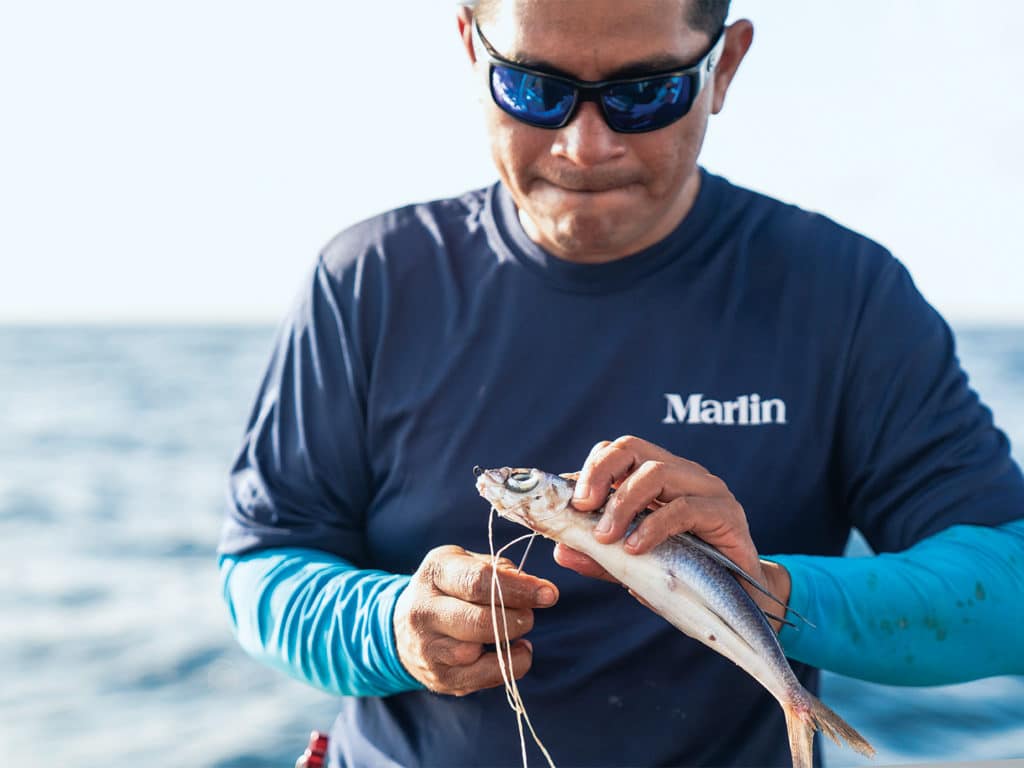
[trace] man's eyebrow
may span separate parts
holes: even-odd
[[[627,64],[604,74],[599,80],[625,79],[650,75],[669,71],[685,69],[693,64],[671,55],[665,54],[650,57]],[[581,80],[576,74],[568,72],[556,66],[545,60],[513,53],[507,57],[510,62],[526,68],[536,70],[544,73],[576,80]]]

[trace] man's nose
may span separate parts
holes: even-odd
[[[624,135],[614,132],[606,123],[598,105],[592,102],[583,102],[571,121],[564,127],[557,130],[557,134],[552,146],[552,153],[565,158],[580,166],[595,166],[615,159],[625,153]]]

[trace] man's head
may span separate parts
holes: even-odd
[[[704,32],[710,38],[716,35],[724,26],[728,13],[731,0],[691,0],[684,4],[684,17],[688,26],[695,30]],[[472,9],[474,16],[481,24],[485,24],[493,20],[503,0],[468,0],[463,4]]]
[[[710,114],[721,110],[728,85],[750,43],[753,29],[748,22],[737,22],[726,31],[721,56],[686,116],[660,129],[643,133],[617,133],[608,126],[597,102],[583,101],[565,127],[548,129],[525,124],[498,108],[488,94],[485,101],[492,153],[501,176],[517,204],[524,227],[532,239],[557,256],[575,261],[596,262],[620,258],[655,243],[671,232],[692,204],[700,182],[695,166]],[[685,68],[699,61],[708,51],[721,28],[728,9],[728,0],[511,0],[479,0],[476,9],[476,22],[498,56],[533,68],[583,81],[596,81]],[[489,56],[473,36],[471,11],[460,13],[460,29],[466,50],[480,71],[482,88],[488,89]]]

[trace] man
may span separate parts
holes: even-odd
[[[717,0],[487,0],[457,17],[462,43],[485,91],[488,131],[501,183],[454,199],[396,210],[349,229],[328,245],[282,330],[232,476],[230,512],[221,546],[225,591],[242,645],[255,656],[309,683],[345,696],[331,742],[334,765],[513,765],[519,761],[518,738],[491,643],[485,504],[474,495],[472,465],[582,469],[574,505],[602,513],[598,539],[619,541],[640,509],[656,507],[623,546],[640,554],[679,531],[692,531],[720,549],[817,624],[817,631],[783,628],[780,639],[803,685],[816,691],[819,666],[887,682],[927,684],[1022,670],[1005,637],[1021,633],[993,606],[1022,593],[1014,559],[1024,554],[1024,482],[988,412],[966,386],[947,327],[915,290],[905,270],[883,248],[827,220],[743,190],[696,165],[709,115],[719,111],[753,36],[749,21],[724,27],[728,3]],[[759,685],[726,660],[683,636],[611,583],[596,564],[574,551],[536,548],[523,574],[508,565],[499,571],[515,635],[512,664],[532,720],[559,765],[787,764],[789,753],[781,709]],[[858,562],[838,557],[853,525],[884,555]],[[965,601],[979,583],[989,599]]]

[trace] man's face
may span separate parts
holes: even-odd
[[[696,163],[710,112],[721,105],[714,102],[716,89],[723,95],[729,77],[710,77],[690,112],[678,122],[647,134],[614,133],[605,123],[598,104],[584,101],[567,127],[553,130],[529,126],[500,111],[486,91],[485,104],[492,154],[501,177],[516,202],[524,228],[531,239],[558,257],[581,262],[607,261],[635,253],[668,235],[687,212],[700,186]],[[503,0],[494,15],[481,21],[482,32],[502,57],[555,69],[578,79],[592,81],[692,65],[706,52],[712,42],[708,35],[687,26],[684,0]],[[480,49],[478,63],[483,88],[487,89],[487,62]],[[718,70],[729,64],[734,72],[728,46]]]

